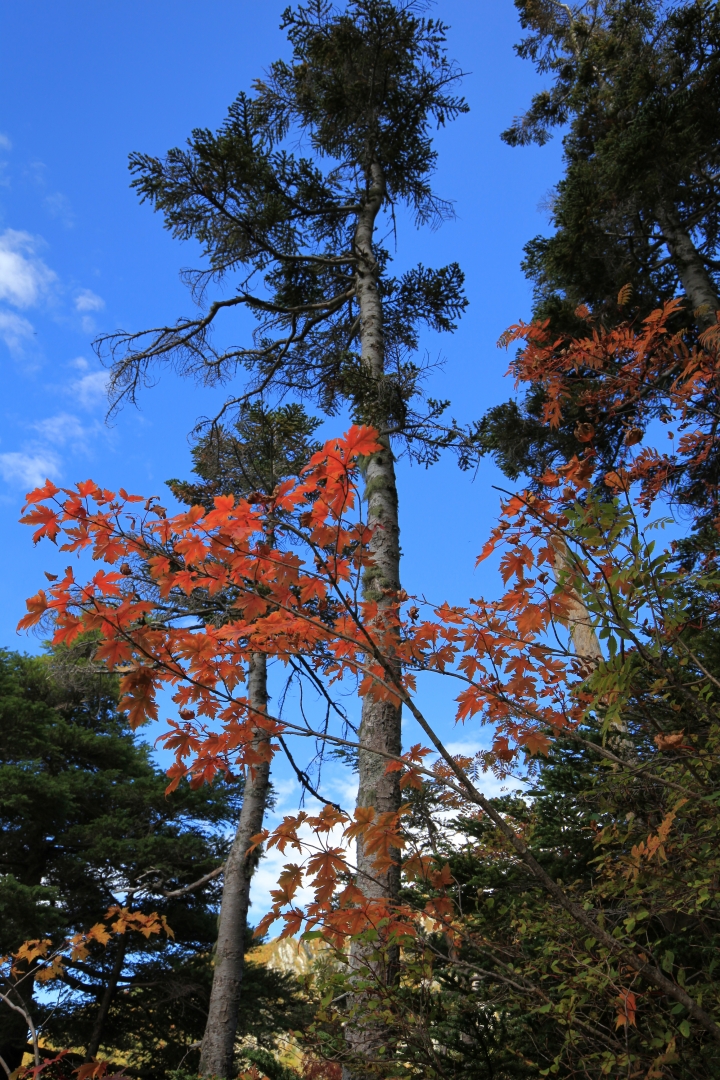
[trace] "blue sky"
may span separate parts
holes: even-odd
[[[128,187],[127,154],[136,150],[159,154],[182,143],[194,126],[219,126],[232,99],[288,47],[278,27],[285,0],[194,0],[73,0],[72,5],[27,0],[3,6],[0,28],[0,350],[3,375],[0,405],[0,508],[3,551],[0,645],[37,651],[41,642],[14,633],[27,597],[43,585],[43,569],[56,570],[67,561],[46,544],[33,550],[28,529],[16,524],[24,493],[47,475],[65,485],[90,476],[103,485],[166,498],[165,479],[189,475],[189,432],[198,416],[210,414],[221,396],[166,373],[142,397],[140,410],[128,408],[109,427],[104,423],[104,373],[90,346],[95,335],[118,328],[137,329],[187,313],[192,304],[177,275],[181,267],[197,264],[194,249],[177,244]],[[468,422],[513,392],[505,373],[508,357],[494,345],[505,326],[529,314],[531,294],[519,267],[524,242],[548,226],[542,203],[560,175],[560,143],[513,151],[498,136],[540,85],[532,68],[516,58],[511,47],[520,34],[511,0],[441,0],[433,12],[450,24],[449,50],[468,74],[463,85],[472,112],[439,134],[438,193],[454,200],[458,218],[435,233],[418,232],[401,219],[397,265],[461,263],[471,304],[455,336],[423,342],[431,358],[447,361],[428,386],[434,396],[452,399],[456,419]],[[405,588],[454,601],[496,590],[492,568],[472,569],[494,517],[499,497],[491,485],[504,482],[488,461],[474,477],[461,473],[450,458],[428,470],[399,464]],[[426,701],[442,729],[449,705],[445,692],[432,692]],[[476,734],[457,737],[476,746]]]

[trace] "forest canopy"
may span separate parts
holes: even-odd
[[[703,1080],[718,1076],[720,821],[718,442],[720,355],[718,228],[718,5],[702,0],[514,1],[523,35],[516,52],[542,76],[543,87],[500,137],[517,150],[561,136],[564,170],[551,199],[551,234],[528,239],[523,266],[534,287],[532,310],[503,333],[495,364],[509,364],[515,395],[463,428],[424,388],[423,332],[453,333],[468,304],[460,264],[392,270],[399,251],[386,246],[401,207],[420,231],[452,218],[452,205],[435,190],[435,131],[468,112],[443,21],[416,0],[312,0],[284,12],[287,53],[235,99],[219,129],[195,128],[183,148],[130,154],[131,185],[176,240],[199,244],[201,266],[184,272],[195,314],[99,338],[113,408],[149,393],[161,367],[228,389],[219,413],[192,432],[192,476],[167,480],[167,498],[105,487],[102,476],[63,487],[49,479],[27,494],[21,519],[53,564],[18,625],[48,638],[41,657],[0,652],[0,906],[3,916],[0,1064],[8,1076],[345,1080],[627,1076]],[[406,502],[400,456],[427,467],[454,452],[474,500],[470,466],[491,455],[506,477],[489,535],[466,540],[495,583],[487,595],[436,598],[434,564],[445,555],[426,546],[421,585],[410,592],[399,539]],[[250,922],[258,864],[270,856],[282,865],[266,911]],[[293,803],[276,810],[277,777],[291,778]],[[449,498],[425,512],[461,521]],[[246,333],[218,346],[218,324]]]

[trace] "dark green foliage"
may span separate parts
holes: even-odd
[[[152,867],[168,889],[176,888],[220,864],[224,848],[217,831],[228,819],[238,798],[230,788],[181,789],[172,799],[165,796],[166,778],[150,761],[148,748],[134,738],[123,715],[116,712],[116,685],[111,676],[89,672],[84,684],[68,687],[57,681],[51,660],[2,652],[0,666],[0,817],[2,821],[0,864],[12,902],[3,907],[0,947],[4,953],[25,937],[38,937],[88,925]],[[29,902],[17,908],[16,899],[25,890]],[[12,910],[23,923],[7,921]]]
[[[219,879],[176,898],[163,894],[188,885],[220,865],[227,849],[226,828],[237,815],[241,789],[224,783],[193,790],[184,785],[166,797],[167,777],[151,763],[148,747],[131,734],[124,715],[117,712],[116,682],[111,676],[93,671],[91,643],[36,659],[0,650],[0,952],[12,952],[28,938],[50,938],[54,943],[101,920],[110,906],[124,903],[129,890],[137,889],[132,907],[165,915],[176,939],[131,937],[118,985],[101,1038],[102,1055],[122,1054],[140,1075],[159,1076],[176,1067],[203,1032],[212,971],[210,963],[216,928]],[[87,1045],[117,953],[118,938],[105,949],[95,946],[86,960],[68,963],[63,984],[51,984],[33,1004],[26,983],[20,990],[51,1046],[83,1048]],[[271,1040],[273,1032],[296,1020],[300,1001],[294,981],[249,964],[252,994],[241,1031]],[[24,1024],[0,1008],[0,1053],[12,1068],[19,1062],[26,1036]]]
[[[523,268],[535,286],[534,318],[547,319],[558,334],[587,335],[587,325],[574,314],[578,305],[587,305],[607,325],[631,314],[639,319],[677,294],[687,294],[686,311],[675,323],[696,334],[714,321],[720,274],[720,10],[711,0],[691,0],[670,4],[655,0],[591,0],[589,4],[567,6],[550,0],[515,0],[526,36],[516,50],[552,81],[550,87],[535,96],[528,111],[503,134],[505,141],[516,146],[547,141],[554,127],[564,128],[565,171],[549,202],[554,234],[536,237],[526,245]],[[577,423],[585,420],[570,403],[559,432],[537,432],[538,398],[532,391],[521,403],[497,407],[484,416],[477,433],[480,451],[493,455],[508,475],[540,473],[553,453],[566,458],[582,449],[573,435]],[[598,448],[610,468],[619,431],[600,432]],[[627,284],[633,296],[621,311],[616,298]]]
[[[538,238],[528,246],[526,267],[538,290],[539,313],[546,299],[558,293],[572,304],[587,303],[594,307],[614,300],[623,284],[632,283],[638,305],[643,312],[683,290],[682,278],[663,238],[663,220],[670,212],[690,234],[710,275],[717,280],[717,253],[720,240],[720,11],[710,0],[687,0],[669,5],[658,0],[599,0],[573,9],[540,0],[516,0],[523,27],[530,32],[517,51],[554,80],[550,90],[537,94],[528,111],[503,136],[511,145],[546,141],[553,126],[569,125],[564,140],[566,171],[553,198],[551,214],[557,231],[549,240]]]
[[[671,1076],[689,1080],[717,1077],[713,1050],[701,1033],[687,1026],[682,1008],[663,1012],[651,994],[638,992],[638,1024],[616,1037],[616,1003],[592,968],[593,941],[582,942],[526,868],[498,838],[488,819],[456,818],[449,829],[438,828],[438,809],[426,792],[414,800],[413,827],[427,842],[429,813],[436,821],[432,845],[437,859],[450,865],[461,941],[452,949],[442,934],[428,940],[413,960],[413,948],[408,945],[403,985],[391,1007],[393,1037],[400,1042],[399,1058],[410,1058],[430,1076],[472,1077],[479,1079],[547,1076],[543,1069],[564,1077],[608,1075],[603,1065],[628,1050],[635,1067],[648,1066],[674,1034]],[[534,783],[523,792],[493,801],[527,840],[535,857],[566,890],[600,916],[606,929],[622,928],[641,903],[632,886],[621,887],[632,844],[657,829],[663,817],[663,792],[650,778],[630,779],[602,766],[590,749],[559,743],[539,767]],[[639,914],[636,931],[648,953],[696,988],[706,979],[713,985],[718,932],[714,914],[701,918],[679,912],[685,881],[674,857],[663,866],[664,886],[644,893],[651,913]],[[651,752],[639,724],[608,742],[615,750],[645,761]],[[414,885],[405,898],[421,904],[436,892]],[[654,716],[658,726],[672,727],[674,715],[670,704]],[[592,743],[601,741],[594,727],[580,733]],[[615,986],[628,982],[621,969],[614,974]],[[422,969],[432,959],[432,985]]]
[[[193,447],[193,472],[200,478],[200,482],[170,480],[168,484],[176,497],[188,505],[198,504],[211,509],[215,496],[229,494],[246,496],[255,492],[271,494],[282,479],[298,476],[320,445],[311,438],[321,422],[307,415],[301,405],[291,404],[269,410],[260,403],[241,405],[236,421],[231,428],[215,427]]]
[[[450,949],[442,934],[428,941],[435,986],[418,985],[417,976],[406,980],[405,1006],[408,1021],[398,1023],[417,1063],[435,1056],[433,1075],[495,1080],[538,1076],[537,1067],[548,1067],[563,1046],[563,1033],[556,1022],[534,1012],[528,1025],[528,1009],[538,1004],[531,991],[523,995],[523,984],[532,986],[535,962],[552,941],[557,929],[547,917],[547,895],[525,867],[498,841],[493,824],[486,819],[459,818],[443,823],[443,805],[436,802],[430,789],[412,795],[411,829],[422,845],[429,844],[439,862],[447,861],[452,872],[454,898],[462,917],[463,940],[459,950]],[[493,802],[531,841],[532,852],[554,879],[569,887],[591,879],[593,850],[589,823],[598,815],[587,792],[592,783],[589,757],[564,746],[542,770],[532,790],[499,797]],[[406,899],[421,904],[436,892],[416,885],[407,890]],[[410,1018],[423,1017],[416,1025]]]
[[[516,481],[522,474],[540,475],[559,458],[570,457],[577,449],[577,441],[568,430],[551,430],[542,421],[543,394],[530,392],[520,406],[515,400],[491,407],[476,426],[476,440],[483,453],[492,455],[503,472],[509,479]]]
[[[102,1055],[131,1060],[133,1074],[142,1077],[162,1076],[181,1066],[197,1071],[199,1047],[204,1031],[212,980],[212,969],[209,961],[213,942],[207,940],[203,951],[163,949],[154,956],[137,957],[132,964],[134,983],[123,987],[111,1011],[108,1021],[108,1038],[102,1048]],[[247,958],[243,974],[243,993],[238,1025],[238,1039],[250,1038],[272,1059],[278,1040],[284,1033],[302,1028],[308,1021],[312,1011],[310,1000],[294,977],[253,962],[252,950],[257,944],[248,929]],[[93,1019],[95,1007],[75,1004],[67,1009],[61,1009],[53,1027],[55,1043],[59,1045],[61,1037],[66,1045],[80,1045]]]
[[[199,240],[209,269],[188,274],[196,299],[205,301],[213,283],[233,277],[234,291],[209,303],[204,314],[140,334],[117,333],[99,344],[113,356],[113,391],[117,399],[134,396],[154,363],[165,359],[209,382],[225,381],[244,368],[249,374],[248,393],[291,391],[316,401],[329,414],[348,403],[358,421],[375,423],[403,437],[422,459],[433,460],[442,442],[455,437],[436,423],[446,403],[430,401],[422,418],[412,412],[411,402],[420,393],[423,371],[408,356],[416,349],[421,325],[450,332],[465,308],[462,271],[455,263],[436,271],[421,265],[396,277],[388,275],[389,253],[375,245],[372,270],[383,304],[384,371],[372,374],[360,357],[357,227],[378,175],[382,175],[380,202],[392,230],[396,203],[409,205],[419,224],[437,224],[451,213],[451,206],[435,194],[431,184],[436,158],[430,130],[466,111],[465,102],[452,91],[459,74],[444,52],[445,26],[420,14],[423,5],[382,0],[354,0],[342,12],[321,1],[285,11],[283,24],[292,44],[292,61],[272,64],[266,80],[256,82],[253,97],[241,92],[219,131],[195,129],[185,148],[172,149],[165,158],[133,153],[129,162],[138,194],[163,215],[166,227],[178,238]],[[215,344],[221,313],[240,305],[257,320],[253,340],[246,345]],[[287,148],[301,137],[312,154],[301,158]],[[246,400],[246,394],[228,399],[231,408]]]

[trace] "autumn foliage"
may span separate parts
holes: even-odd
[[[689,344],[683,329],[673,329],[684,302],[675,298],[638,323],[631,319],[607,327],[585,306],[575,313],[586,323],[587,333],[578,337],[555,337],[550,330],[549,320],[512,326],[499,341],[506,347],[518,341],[524,343],[509,369],[518,383],[544,390],[543,420],[551,429],[561,425],[569,401],[589,419],[575,429],[576,438],[587,445],[586,468],[590,468],[594,438],[604,426],[617,431],[614,448],[614,467],[606,477],[608,485],[620,491],[626,485],[638,484],[638,504],[646,510],[660,493],[674,494],[717,517],[717,403],[720,362],[718,325],[702,333],[699,342]],[[652,421],[676,425],[680,436],[670,452],[654,438],[644,439]],[[631,291],[623,290],[617,300],[622,307],[630,302]],[[676,432],[666,431],[672,441]]]
[[[310,735],[338,747],[356,745],[338,732],[252,709],[243,688],[248,658],[258,651],[289,665],[299,658],[330,696],[337,681],[352,681],[359,692],[400,701],[425,732],[428,744],[386,759],[386,769],[400,771],[408,802],[397,815],[358,809],[352,817],[327,801],[318,812],[300,812],[253,839],[297,860],[285,866],[260,932],[280,918],[284,935],[319,931],[340,950],[360,935],[377,934],[378,949],[400,941],[420,987],[433,963],[429,945],[439,933],[447,959],[488,939],[487,915],[470,914],[449,854],[427,844],[413,827],[414,808],[430,791],[440,814],[480,823],[483,856],[517,865],[553,897],[553,907],[536,915],[561,952],[532,954],[507,920],[493,928],[526,972],[529,990],[486,958],[501,989],[573,1035],[562,1052],[572,1056],[575,1038],[587,1038],[599,1070],[639,1062],[657,1077],[693,1029],[703,1047],[720,1036],[713,1012],[719,993],[711,971],[701,959],[692,980],[661,958],[652,937],[678,917],[713,921],[717,892],[714,784],[720,735],[714,696],[716,681],[705,665],[697,635],[716,620],[718,579],[709,555],[700,571],[679,565],[670,546],[658,551],[641,520],[663,493],[693,501],[699,515],[717,516],[712,485],[718,356],[712,344],[688,346],[670,327],[677,305],[671,303],[641,324],[604,329],[587,312],[587,336],[551,341],[546,324],[512,327],[505,340],[525,343],[513,366],[518,379],[543,383],[547,424],[560,424],[565,401],[579,396],[590,420],[577,436],[585,449],[503,500],[499,522],[478,558],[496,557],[504,589],[499,599],[435,605],[399,592],[381,605],[363,596],[362,579],[372,560],[358,493],[358,461],[378,448],[374,430],[355,426],[312,458],[299,481],[285,481],[271,495],[219,496],[209,512],[198,506],[172,516],[153,500],[104,490],[90,481],[62,490],[49,482],[29,495],[23,520],[65,552],[87,554],[103,566],[85,581],[71,567],[30,600],[22,628],[49,621],[58,644],[90,631],[100,639],[97,658],[122,676],[123,705],[135,726],[157,718],[159,689],[170,686],[178,712],[161,739],[175,754],[170,786],[254,768],[259,754],[285,752],[285,736]],[[521,806],[502,811],[479,790],[483,768],[504,777],[519,765],[532,773],[556,747],[579,746],[612,772],[633,806],[641,775],[648,812],[593,825],[597,872],[585,895],[576,883],[559,884],[533,854],[533,827]],[[455,722],[490,724],[493,746],[474,761],[452,756],[417,702],[418,674],[451,677],[458,686]],[[381,869],[401,856],[407,888],[401,903],[366,898],[354,882],[350,843],[360,835]],[[594,425],[615,412],[626,427],[613,469],[598,469]],[[599,636],[603,657],[589,666],[573,647],[572,632],[579,604]],[[654,419],[672,419],[682,433],[672,454],[641,443]],[[698,617],[689,598],[704,593],[704,609]],[[314,898],[303,906],[297,893],[310,885]]]
[[[161,685],[172,685],[179,715],[162,739],[177,757],[171,772],[173,786],[187,776],[193,784],[211,780],[217,772],[252,767],[257,761],[257,727],[274,736],[303,731],[296,723],[252,711],[243,690],[245,666],[251,652],[262,651],[284,661],[301,654],[330,686],[337,679],[355,678],[359,692],[398,698],[419,717],[412,695],[417,672],[451,673],[464,684],[457,701],[457,720],[463,723],[480,713],[496,730],[491,760],[510,761],[521,747],[531,754],[548,750],[548,734],[579,724],[584,704],[573,695],[573,659],[566,648],[549,649],[544,639],[549,626],[566,621],[573,585],[558,589],[549,581],[555,555],[550,535],[568,522],[548,500],[511,499],[504,508],[505,532],[491,539],[484,555],[502,540],[501,574],[510,587],[498,602],[420,610],[417,598],[400,597],[380,615],[377,602],[362,599],[361,574],[370,561],[368,528],[352,513],[357,507],[357,459],[377,445],[372,430],[354,428],[342,440],[332,441],[311,461],[301,482],[287,481],[269,498],[218,497],[209,514],[197,507],[176,516],[138,497],[106,491],[87,481],[71,491],[48,485],[30,494],[24,521],[36,527],[35,541],[47,537],[71,553],[90,548],[93,558],[118,569],[98,570],[87,584],[76,582],[73,569],[30,600],[24,628],[52,615],[56,642],[68,643],[85,631],[102,635],[96,657],[122,676],[123,706],[136,726],[157,716],[156,694]],[[375,817],[373,809],[358,809],[352,819],[328,804],[319,814],[286,819],[272,835],[257,837],[273,847],[302,849],[298,830],[309,827],[318,844],[302,868],[292,867],[281,876],[273,915],[283,915],[287,935],[320,922],[349,937],[389,914],[383,904],[371,913],[354,884],[344,886],[336,897],[336,885],[348,872],[347,843],[362,833],[379,869],[403,847],[402,814]],[[421,775],[452,777],[453,762],[440,759],[431,770],[421,763],[430,750],[418,746],[386,766],[402,771],[401,787],[419,786]],[[292,905],[297,889],[308,880],[315,888],[315,903],[304,913]],[[280,744],[264,741],[263,752],[276,753]],[[400,678],[390,655],[402,661]],[[545,581],[528,576],[534,566]]]
[[[113,938],[139,933],[146,938],[163,933],[171,939],[174,935],[164,915],[150,914],[113,904],[108,910],[103,921],[97,923],[88,930],[75,933],[58,943],[46,938],[26,941],[11,955],[0,958],[0,970],[8,996],[3,998],[13,1009],[23,1011],[16,1002],[24,999],[16,993],[28,981],[42,986],[63,979],[68,964],[82,963],[96,947],[105,948]],[[46,1071],[52,1076],[59,1065],[65,1066],[69,1051],[63,1050],[57,1053],[47,1052],[41,1057],[38,1032],[29,1013],[24,1013],[31,1037],[34,1063],[20,1068],[19,1075],[34,1080]],[[80,1080],[109,1076],[110,1063],[104,1060],[92,1060],[71,1071]]]

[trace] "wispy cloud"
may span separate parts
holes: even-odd
[[[81,406],[88,409],[99,404],[107,402],[108,382],[108,373],[103,370],[89,373],[78,380],[73,385],[73,392]]]
[[[51,451],[43,451],[35,453],[9,452],[0,454],[0,472],[7,483],[21,485],[32,489],[42,484],[48,476],[58,475],[59,461],[56,455]]]
[[[79,313],[102,310],[105,306],[105,301],[99,296],[89,289],[83,289],[77,296],[75,300],[75,308]]]
[[[0,299],[7,301],[15,307],[23,309],[36,305],[57,277],[36,254],[37,242],[28,232],[6,229],[0,236]]]
[[[76,455],[88,455],[105,434],[102,425],[95,420],[87,424],[71,412],[60,412],[27,425],[33,436],[21,449],[0,454],[0,475],[8,484],[24,484],[33,487],[43,482],[48,476],[57,480],[63,470],[64,459],[72,460]]]
[[[95,427],[87,427],[73,414],[63,412],[34,423],[32,427],[45,441],[55,446],[63,446],[71,442],[74,446],[84,444],[95,431]]]
[[[66,196],[58,191],[47,196],[43,199],[43,203],[50,216],[60,221],[63,226],[67,228],[72,228],[75,223],[75,217],[70,202]]]
[[[75,299],[75,307],[77,312],[81,314],[81,323],[83,331],[88,334],[94,334],[96,330],[96,325],[93,318],[89,313],[102,310],[105,306],[105,301],[99,296],[89,289],[85,289],[80,292]]]
[[[11,141],[8,136],[0,132],[0,149],[8,151],[12,150],[12,145]]]
[[[105,369],[95,370],[89,370],[90,365],[84,357],[79,357],[71,362],[71,366],[84,373],[80,378],[73,380],[68,388],[68,392],[84,409],[90,409],[106,402],[109,375]]]
[[[4,341],[11,353],[18,354],[22,352],[24,342],[35,336],[32,324],[25,318],[13,312],[0,310],[0,338]]]

